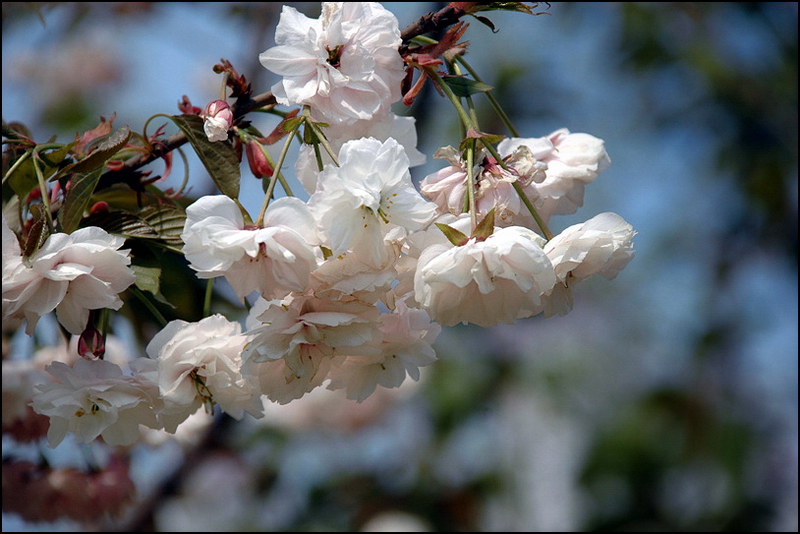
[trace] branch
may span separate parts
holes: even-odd
[[[149,154],[136,156],[128,160],[121,169],[106,172],[101,177],[96,187],[96,191],[108,187],[114,184],[127,182],[134,177],[137,170],[146,165],[158,159],[167,153],[185,144],[188,140],[182,132],[178,132],[154,145],[153,150]],[[265,92],[252,98],[241,105],[237,102],[232,107],[236,119],[256,109],[266,106],[277,104],[274,95],[270,92]]]
[[[401,39],[405,45],[413,38],[426,33],[437,32],[457,22],[465,13],[464,9],[454,7],[452,3],[436,12],[432,12],[422,16],[416,21],[401,32]]]
[[[140,176],[137,171],[144,166],[160,158],[165,154],[185,144],[188,140],[182,131],[172,135],[155,145],[152,152],[146,155],[135,156],[127,161],[121,169],[105,172],[97,183],[96,190],[107,188],[116,183],[132,183],[139,180]],[[422,16],[401,32],[401,38],[404,44],[400,51],[412,38],[426,33],[437,32],[457,22],[466,13],[463,9],[449,4],[438,11],[429,13]],[[256,109],[269,105],[277,104],[274,95],[270,92],[265,92],[254,97],[240,106],[238,101],[232,107],[235,117],[238,118]]]

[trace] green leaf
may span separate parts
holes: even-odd
[[[283,130],[287,133],[291,132],[299,128],[300,125],[305,121],[305,117],[293,117],[283,121],[281,126]]]
[[[64,232],[69,234],[78,228],[81,220],[104,168],[102,166],[92,171],[84,174],[74,174],[63,206],[59,211],[58,219]]]
[[[488,214],[478,223],[472,233],[472,237],[476,238],[482,241],[491,236],[494,231],[495,213],[495,208],[492,208]]]
[[[498,31],[495,27],[491,20],[483,16],[473,15],[472,16],[480,22],[489,27],[493,33],[497,33]]]
[[[8,178],[8,182],[10,186],[19,199],[24,202],[27,196],[34,188],[38,187],[38,181],[32,159],[29,155],[14,171]]]
[[[156,232],[161,240],[170,245],[182,248],[183,242],[180,236],[183,231],[185,225],[186,217],[185,211],[179,207],[157,206],[151,206],[143,208],[138,215]]]
[[[203,129],[203,119],[196,115],[176,115],[170,117],[186,136],[220,192],[233,199],[237,199],[239,195],[240,183],[240,163],[233,146],[228,142],[210,142]]]
[[[469,238],[465,234],[454,228],[448,225],[440,223],[435,223],[437,227],[441,230],[452,244],[456,246],[462,246],[468,242]]]
[[[148,224],[138,216],[132,213],[120,210],[110,210],[92,214],[84,218],[81,222],[81,226],[96,226],[101,228],[112,234],[120,235],[127,238],[135,237],[142,238],[160,239],[158,233]]]
[[[481,92],[487,92],[492,91],[493,87],[465,76],[445,76],[441,78],[451,89],[456,96],[460,97],[464,97]]]
[[[93,150],[88,156],[81,160],[66,166],[57,173],[56,178],[72,173],[89,173],[97,169],[103,169],[107,161],[127,144],[131,136],[130,130],[126,125],[124,127],[109,135],[98,144],[96,149]]]
[[[135,274],[135,285],[138,289],[151,293],[157,301],[170,307],[175,308],[163,295],[160,291],[160,286],[161,268],[155,267],[148,267],[140,265],[130,265]]]
[[[478,132],[473,129],[467,131],[466,136],[459,145],[459,148],[462,152],[467,149],[471,140],[475,139],[480,140],[485,145],[486,143],[494,145],[503,140],[505,136],[497,134],[490,134],[482,132]]]

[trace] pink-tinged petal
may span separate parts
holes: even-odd
[[[264,67],[282,76],[305,76],[316,70],[317,60],[316,54],[307,49],[293,46],[276,46],[264,52],[259,55],[259,60]]]

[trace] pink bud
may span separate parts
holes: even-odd
[[[218,141],[226,141],[228,138],[228,132],[232,127],[234,118],[233,113],[228,103],[222,100],[216,100],[209,103],[201,115],[204,119],[204,129],[209,141],[213,142]]]
[[[246,153],[250,169],[253,174],[256,178],[271,177],[274,171],[270,163],[263,152],[263,150],[258,141],[252,140],[246,146]]]
[[[81,357],[90,360],[102,359],[105,351],[104,340],[102,334],[93,326],[88,326],[80,335],[78,343],[78,352]]]
[[[94,214],[102,212],[106,212],[109,211],[109,206],[107,202],[103,201],[97,201],[90,209],[90,214]]]

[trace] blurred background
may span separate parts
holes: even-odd
[[[269,405],[264,420],[197,417],[197,424],[171,440],[155,437],[129,451],[137,498],[125,514],[79,522],[66,519],[44,522],[7,511],[4,486],[3,530],[238,531],[670,531],[798,531],[797,2],[562,3],[539,4],[548,15],[486,12],[496,31],[471,19],[467,59],[490,86],[523,137],[540,137],[562,127],[603,138],[613,165],[586,189],[585,204],[575,215],[551,219],[554,232],[605,211],[616,212],[634,226],[636,257],[615,280],[591,279],[574,289],[575,307],[566,317],[533,318],[488,329],[468,326],[445,328],[435,344],[439,360],[423,370],[421,381],[378,392],[359,405],[336,392],[317,391],[286,406]],[[39,143],[56,134],[62,143],[97,125],[101,115],[138,132],[153,113],[176,114],[183,94],[199,107],[219,97],[222,80],[211,68],[224,57],[262,93],[278,80],[258,64],[258,54],[272,45],[280,3],[29,3],[3,2],[2,120],[24,122]],[[395,111],[416,116],[420,148],[429,161],[411,171],[417,181],[445,164],[431,157],[438,147],[459,143],[455,112],[433,91],[426,91],[411,108]],[[202,309],[203,285],[195,283],[182,265],[163,291],[188,321]],[[3,462],[14,455],[44,455],[51,464],[85,467],[87,453],[67,441],[58,449],[27,449],[3,435]],[[6,359],[16,359],[48,345],[48,322],[42,321],[32,342],[12,334]],[[403,28],[443,3],[386,2]],[[189,149],[190,197],[214,193],[214,186]],[[241,199],[251,214],[257,214],[263,195],[244,163]],[[133,307],[115,323],[115,333],[130,340],[142,328]],[[477,95],[482,131],[507,134],[481,95]],[[242,313],[219,282],[215,311]],[[164,187],[180,185],[183,169],[179,157]],[[314,18],[320,3],[289,3]],[[272,128],[268,115],[252,118],[264,133]],[[90,452],[102,464],[102,444]],[[143,356],[143,346],[121,349]]]

